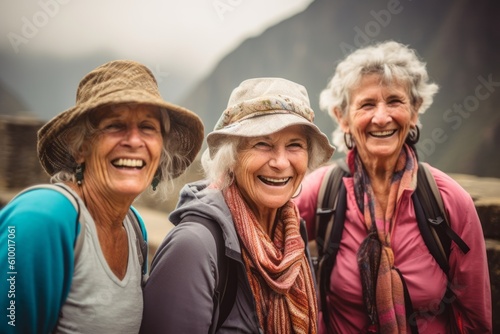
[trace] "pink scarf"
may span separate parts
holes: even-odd
[[[279,210],[274,234],[271,239],[262,227],[244,201],[237,187],[233,184],[222,193],[233,217],[234,224],[242,245],[242,254],[251,288],[255,299],[259,322],[265,333],[316,333],[317,309],[316,295],[312,276],[304,250],[305,246],[300,234],[298,209],[293,202],[289,201]]]
[[[363,290],[363,297],[371,323],[370,327],[374,329],[378,328],[378,333],[406,333],[407,329],[403,283],[400,274],[394,266],[394,256],[391,246],[391,234],[396,223],[394,219],[395,210],[404,190],[409,189],[414,190],[416,186],[416,176],[418,165],[414,152],[405,145],[399,157],[392,177],[386,210],[384,211],[374,195],[370,180],[359,157],[354,149],[348,156],[349,165],[354,167],[354,173],[355,195],[359,209],[363,212],[368,235],[361,244],[357,255]]]

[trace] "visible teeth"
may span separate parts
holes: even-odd
[[[394,133],[396,131],[394,130],[386,130],[388,131],[382,131],[372,132],[370,133],[374,136],[388,136]]]
[[[288,178],[281,178],[277,179],[264,177],[260,177],[264,180],[268,182],[275,183],[281,183],[286,182],[290,179]]]
[[[117,160],[114,163],[115,166],[126,167],[142,167],[143,165],[143,160],[135,159],[125,159],[121,158]]]

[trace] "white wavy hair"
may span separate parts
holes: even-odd
[[[345,151],[346,147],[343,138],[344,134],[335,115],[336,110],[343,119],[349,109],[350,93],[365,75],[379,74],[384,83],[398,82],[407,86],[412,106],[419,114],[423,114],[432,104],[434,95],[438,90],[438,85],[430,82],[425,63],[421,61],[414,50],[403,44],[393,41],[387,41],[356,50],[339,63],[332,78],[325,89],[320,94],[320,108],[328,113],[338,125],[332,134],[332,141],[339,151]],[[421,127],[420,120],[416,125]]]

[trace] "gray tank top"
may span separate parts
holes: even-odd
[[[128,216],[123,220],[128,236],[129,250],[127,271],[125,277],[121,280],[116,277],[109,267],[103,254],[99,243],[95,224],[88,211],[85,207],[81,207],[81,219],[86,219],[85,231],[81,231],[85,236],[81,252],[75,264],[75,268],[69,295],[61,310],[55,333],[118,333],[122,334],[131,333],[138,333],[140,328],[143,308],[143,301],[141,284],[142,276],[142,269],[137,256],[137,246],[135,240],[135,233]]]

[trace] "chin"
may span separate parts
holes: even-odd
[[[399,154],[401,150],[401,147],[385,147],[377,146],[367,150],[367,152],[370,156],[379,157],[390,157]]]
[[[289,198],[286,198],[282,200],[271,200],[264,202],[266,203],[266,207],[270,209],[278,209],[284,205],[288,202]]]
[[[138,185],[136,184],[130,185],[123,184],[116,188],[115,187],[115,191],[126,196],[132,196],[136,197],[138,196],[148,188],[143,185]]]

